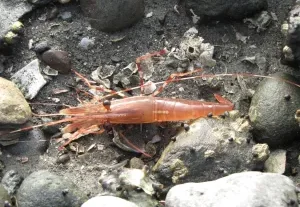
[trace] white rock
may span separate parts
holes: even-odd
[[[285,172],[286,164],[286,150],[284,150],[278,149],[280,150],[276,150],[270,153],[269,158],[266,160],[265,165],[265,171],[268,172],[283,174]]]
[[[23,93],[25,97],[25,98],[30,100],[34,98],[42,87],[47,83],[46,81],[40,72],[38,59],[35,59],[27,65],[21,69],[12,76],[12,80],[19,88]]]
[[[235,207],[251,207],[260,206],[269,207],[298,206],[296,188],[293,182],[288,177],[281,175],[272,173],[250,172],[244,172],[242,173],[238,173],[213,181],[198,183],[189,183],[178,185],[170,189],[167,195],[165,203],[165,207],[228,207],[226,206]]]
[[[138,207],[137,205],[133,203],[123,199],[117,197],[111,196],[97,196],[99,197],[94,197],[85,202],[81,207],[118,207],[116,206],[123,207]]]

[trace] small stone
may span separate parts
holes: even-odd
[[[164,33],[164,29],[162,28],[157,28],[156,30],[156,34],[159,35],[163,35]]]
[[[284,96],[285,100],[289,101],[291,98],[291,96],[289,94]]]
[[[21,31],[24,27],[24,25],[19,21],[16,22],[12,24],[14,25],[11,26],[11,30],[16,33],[20,33]]]
[[[253,159],[255,159],[257,161],[262,162],[266,161],[269,157],[270,154],[269,147],[267,144],[257,144],[253,146],[252,151]]]
[[[64,4],[68,3],[72,0],[58,0],[59,3]]]
[[[59,156],[56,161],[56,163],[60,164],[64,164],[68,162],[69,160],[70,162],[70,158],[69,154],[64,154],[60,156]]]
[[[83,37],[80,42],[79,45],[79,47],[85,50],[87,50],[91,48],[94,44],[95,40],[95,38]]]
[[[57,8],[58,7],[53,7],[55,8],[52,8],[48,14],[48,18],[49,20],[53,20],[54,19],[58,16],[59,12]]]
[[[141,159],[134,157],[130,160],[129,164],[130,168],[139,169],[143,169],[144,165],[145,165],[143,161]]]
[[[72,13],[68,11],[66,11],[62,13],[58,16],[60,16],[62,20],[69,22],[72,22]]]
[[[27,1],[35,5],[45,5],[53,1],[51,0],[29,0]]]
[[[48,50],[42,54],[42,60],[48,65],[52,68],[60,72],[61,73],[65,73],[63,74],[70,72],[70,71],[72,67],[70,58],[68,57],[68,53],[64,51],[58,50]]]
[[[111,56],[111,59],[113,63],[118,63],[122,61],[122,59],[118,56],[115,55]]]
[[[47,41],[44,41],[37,43],[33,49],[34,52],[41,54],[46,51],[50,49],[50,46],[49,46]]]

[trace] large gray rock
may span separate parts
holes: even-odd
[[[278,77],[275,79],[266,79],[260,83],[252,99],[249,111],[250,120],[253,127],[253,132],[255,139],[259,142],[266,143],[271,146],[275,147],[282,144],[287,143],[295,138],[300,138],[300,128],[295,116],[296,112],[299,108],[300,104],[300,88],[292,84],[293,83],[299,83],[296,78],[288,74],[277,73],[274,77]],[[291,83],[284,82],[283,78],[291,82]]]
[[[297,207],[298,205],[296,190],[294,183],[287,177],[279,174],[255,172],[244,172],[231,175],[230,176],[213,181],[200,183],[188,183],[175,186],[168,192],[165,203],[167,207],[223,207],[227,206],[234,207],[256,207],[260,206],[267,207]]]
[[[249,128],[250,126],[248,121],[239,117],[239,114],[235,111],[229,113],[236,117],[223,119],[202,118],[190,125],[189,131],[183,131],[176,136],[176,141],[169,144],[156,164],[153,169],[159,181],[167,185],[185,182],[197,182],[217,179],[233,173],[257,168],[257,164],[261,165],[269,157],[260,155],[265,153],[261,150],[256,150],[256,148],[250,140]]]
[[[7,0],[1,0],[0,3],[1,12],[0,13],[0,37],[3,37],[10,29],[11,25],[24,15],[32,10],[32,5],[27,2],[27,0],[13,0],[15,1]]]
[[[223,17],[228,18],[241,19],[252,14],[256,12],[267,8],[267,0],[229,0],[225,1],[221,0],[187,0],[186,3],[186,9],[190,12],[191,8],[195,14],[200,17],[200,22],[202,20],[201,19],[210,18],[217,18],[222,19]]]
[[[5,124],[21,124],[25,122],[31,118],[31,110],[23,95],[13,82],[12,82],[0,77],[0,123]]]
[[[42,169],[41,171],[37,171],[31,174],[26,178],[21,185],[17,193],[17,199],[19,207],[52,207],[56,206],[63,207],[78,207],[82,205],[87,199],[86,195],[71,181],[64,177],[60,177]]]
[[[145,5],[144,4],[144,0],[80,0],[82,10],[89,19],[93,27],[102,31],[106,31],[111,32],[123,29],[132,25],[138,21],[143,18]]]

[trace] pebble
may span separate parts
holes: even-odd
[[[58,7],[53,7],[55,8],[52,8],[48,14],[48,18],[49,20],[53,20],[54,19],[58,16],[59,12],[57,8]]]
[[[34,172],[24,179],[17,193],[18,207],[35,207],[39,206],[48,207],[60,206],[61,207],[65,206],[72,207],[77,207],[82,205],[87,198],[83,192],[71,181],[68,178],[55,175],[45,170],[42,170]],[[65,194],[67,188],[69,193]]]
[[[34,46],[33,51],[39,54],[41,54],[46,51],[50,49],[50,46],[49,46],[47,41],[43,41],[38,43]]]
[[[72,22],[72,13],[68,11],[66,11],[62,13],[58,16],[60,16],[62,20],[69,22]]]
[[[45,5],[53,1],[54,0],[29,0],[27,1],[35,5]]]
[[[70,158],[69,154],[64,154],[60,156],[59,156],[56,161],[56,163],[60,164],[64,164],[68,162],[69,160],[70,162]]]
[[[115,55],[111,56],[111,59],[113,63],[118,63],[122,61],[122,59],[118,56]]]
[[[143,161],[140,159],[136,157],[132,157],[134,158],[131,158],[129,164],[130,168],[139,169],[143,169],[144,165],[145,165]]]
[[[5,124],[20,124],[24,123],[31,118],[31,109],[20,90],[18,89],[14,83],[10,81],[0,77],[0,95],[1,93],[0,100],[0,123]]]
[[[58,0],[59,3],[64,4],[68,3],[72,0]]]
[[[35,59],[14,74],[11,78],[12,80],[19,88],[24,94],[25,98],[30,100],[34,98],[38,93],[41,88],[47,83],[46,81],[40,72],[40,67],[38,59]]]
[[[71,61],[69,57],[67,52],[59,50],[54,50],[52,49],[47,51],[42,54],[42,59],[47,65],[61,73],[65,74],[69,72],[70,72],[71,68],[72,68]]]
[[[244,172],[240,173],[236,173],[220,179],[212,181],[200,183],[191,183],[181,184],[171,188],[166,197],[165,205],[169,207],[193,207],[222,206],[239,207],[243,206],[252,207],[256,206],[273,207],[278,207],[287,206],[294,207],[298,206],[296,190],[296,187],[292,180],[285,176],[273,173],[249,172]]]
[[[79,47],[85,50],[87,50],[91,48],[94,44],[95,40],[95,38],[83,37],[80,42],[79,45]]]

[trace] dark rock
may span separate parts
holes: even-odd
[[[69,73],[72,67],[70,58],[68,57],[68,53],[64,51],[56,50],[48,50],[42,54],[42,59],[47,65],[61,73]]]
[[[22,137],[20,138],[20,142],[16,144],[7,146],[5,149],[7,151],[12,155],[21,156],[40,155],[44,153],[47,149],[49,145],[49,141],[44,135],[41,129],[37,128],[28,132],[28,134],[26,137]]]
[[[178,185],[170,189],[167,195],[165,203],[167,207],[192,207],[223,206],[238,207],[245,206],[252,207],[256,206],[273,207],[289,206],[294,207],[298,206],[297,200],[296,187],[292,180],[285,176],[273,173],[249,172],[245,172],[241,173],[238,173],[213,181],[201,183],[189,183]]]
[[[112,32],[126,28],[132,25],[138,21],[143,18],[145,5],[144,4],[144,0],[80,0],[81,7],[86,16],[89,18],[90,22],[93,27],[102,31]]]
[[[50,49],[50,46],[49,46],[47,41],[43,41],[41,42],[36,44],[34,48],[33,47],[33,51],[39,54],[41,54],[46,51]]]
[[[122,59],[118,56],[115,55],[111,56],[111,59],[113,63],[118,63],[122,61]]]
[[[300,5],[298,1],[289,13],[289,16],[287,17],[287,21],[282,24],[281,32],[285,35],[285,44],[282,51],[281,63],[284,64],[289,65],[296,68],[299,68],[300,64],[300,49],[299,45],[300,41],[300,25],[299,21],[300,11]]]
[[[60,156],[59,156],[56,161],[56,163],[60,164],[64,164],[68,162],[69,160],[70,162],[70,158],[69,154],[64,154]]]
[[[156,28],[155,31],[156,29],[156,34],[159,35],[165,34],[164,33],[164,29],[162,28]]]
[[[248,121],[244,119],[238,118],[212,119],[208,118],[202,118],[190,125],[190,129],[188,131],[182,130],[176,137],[176,141],[169,144],[156,164],[153,169],[157,178],[166,186],[172,185],[181,182],[197,182],[211,180],[223,177],[229,174],[246,170],[251,170],[255,167],[257,162],[265,161],[258,158],[253,159],[252,149],[255,145],[247,143],[247,139],[250,135],[249,131],[250,125]],[[229,114],[237,113],[236,117],[240,117],[236,111],[233,111]],[[199,169],[201,169],[201,173],[199,173]],[[228,140],[232,138],[234,140]]]
[[[23,180],[23,178],[18,174],[19,173],[13,170],[9,170],[11,171],[6,172],[4,176],[3,177],[1,182],[4,187],[8,192],[10,195],[14,194],[20,185]]]
[[[18,143],[20,137],[25,137],[27,133],[26,131],[22,131],[13,133],[9,133],[9,132],[20,129],[21,128],[23,128],[29,125],[25,124],[1,124],[0,127],[0,143],[2,146],[6,146]]]
[[[288,74],[278,73],[273,76],[279,79],[266,79],[260,83],[252,99],[249,111],[249,116],[252,123],[254,137],[256,141],[264,143],[274,147],[283,144],[300,137],[300,129],[295,116],[296,111],[299,109],[300,101],[300,88],[284,81],[284,79],[294,83],[299,83],[299,80]],[[287,102],[285,98],[287,91],[291,98]]]
[[[283,64],[285,64],[289,65],[293,67],[299,68],[300,64],[300,46],[299,48],[300,40],[300,25],[293,30],[293,31],[288,34],[286,42],[287,42],[287,44],[285,48],[283,48],[283,53],[282,60],[281,60]],[[300,8],[298,9],[300,10]],[[300,15],[300,11],[299,12]]]
[[[225,1],[221,0],[213,0],[215,1],[207,0],[187,0],[185,5],[188,12],[190,12],[190,8],[198,16],[200,17],[200,21],[204,19],[217,18],[217,19],[228,18],[241,19],[252,14],[256,12],[267,8],[268,4],[266,0],[229,0]]]
[[[61,177],[53,174],[47,171],[41,170],[31,174],[24,180],[17,193],[18,207],[38,207],[36,206],[44,207],[52,207],[56,206],[63,207],[80,207],[87,198],[84,193],[80,191],[78,187],[65,177]],[[68,188],[68,194],[63,194],[64,190]]]
[[[59,12],[57,8],[58,7],[53,7],[55,8],[52,8],[48,14],[48,18],[49,20],[53,20],[54,19],[58,16]]]

